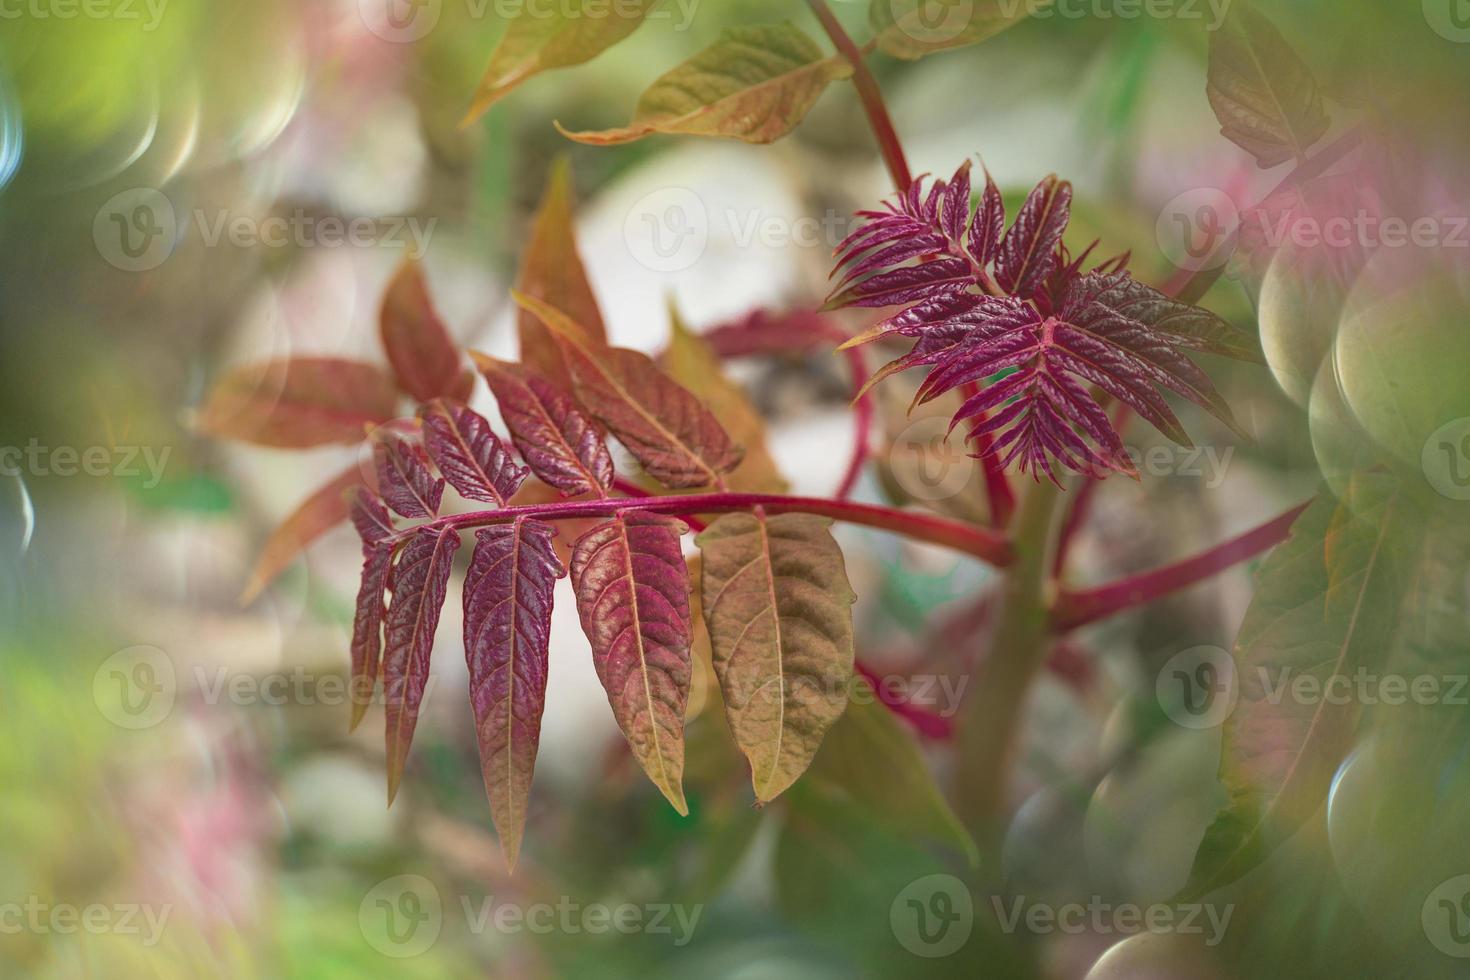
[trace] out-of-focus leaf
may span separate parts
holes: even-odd
[[[734,740],[751,764],[753,786],[759,803],[774,799],[806,770],[827,731],[846,708],[854,656],[851,606],[855,598],[847,578],[843,557],[825,518],[802,514],[775,515],[734,513],[721,516],[700,534],[703,609],[713,646],[713,659]]]
[[[681,815],[688,815],[682,784],[684,757],[683,731],[691,677],[691,627],[687,568],[679,544],[684,525],[673,518],[630,511],[594,527],[576,542],[570,571],[582,626],[590,642],[595,666],[617,721],[645,772]]]
[[[374,454],[379,490],[386,503],[396,512],[406,518],[430,518],[437,514],[444,488],[444,480],[434,476],[430,469],[428,457],[423,448],[400,437],[391,435],[374,441]]]
[[[1246,4],[1233,4],[1221,29],[1210,33],[1207,95],[1226,137],[1252,154],[1262,168],[1269,168],[1299,158],[1328,131],[1329,118],[1323,108],[1321,92],[1310,69],[1270,21]]]
[[[523,459],[538,478],[568,496],[594,492],[604,494],[612,485],[614,474],[612,459],[600,434],[577,408],[572,399],[543,378],[523,372],[514,366],[472,351],[472,356],[496,398],[501,414]]]
[[[640,98],[629,126],[601,131],[561,132],[573,140],[594,145],[607,145],[633,141],[657,132],[733,138],[753,143],[769,143],[789,133],[800,122],[832,81],[851,76],[852,68],[841,56],[826,57],[816,43],[789,22],[778,25],[741,27],[727,30],[719,41],[659,78]]]
[[[422,411],[424,443],[428,453],[447,481],[465,498],[505,506],[518,490],[529,471],[516,463],[512,455],[503,445],[485,418],[464,405],[437,400]]]
[[[519,851],[539,740],[547,678],[547,659],[555,579],[567,574],[551,545],[557,529],[540,521],[523,519],[479,530],[464,589],[464,641],[482,771],[492,814],[508,864],[514,868]]]
[[[354,465],[311,494],[273,531],[263,547],[240,598],[242,604],[250,604],[278,577],[305,548],[348,517],[352,489],[365,484],[365,474],[359,466]]]
[[[604,322],[577,248],[573,223],[575,200],[569,161],[560,157],[554,164],[524,252],[517,280],[517,290],[565,313],[570,320],[597,342],[606,342]],[[566,391],[571,391],[570,379],[555,343],[538,317],[528,310],[520,309],[517,321],[522,363]]]
[[[386,745],[388,784],[388,801],[391,806],[402,777],[429,675],[434,636],[446,594],[454,555],[461,543],[455,531],[423,528],[408,539],[392,572],[392,598],[387,614],[385,647],[382,664],[386,710]]]
[[[410,260],[404,262],[388,286],[380,312],[380,335],[394,374],[401,389],[420,403],[442,397],[466,400],[473,379],[462,370],[460,354],[432,305],[422,267],[418,262]]]
[[[374,365],[349,360],[323,357],[300,357],[234,369],[217,382],[199,413],[198,426],[210,434],[261,445],[285,448],[303,448],[334,443],[360,442],[368,428],[384,423],[394,416],[398,397],[390,377]]]
[[[928,54],[982,42],[1024,19],[1037,9],[1036,5],[1016,0],[871,0],[869,20],[879,49],[891,56],[907,60],[916,60]]]
[[[581,64],[588,61],[633,33],[659,0],[621,0],[617,4],[603,0],[572,0],[546,9],[536,9],[533,4],[524,4],[511,19],[494,52],[462,125],[468,125],[523,82],[544,71]]]
[[[391,516],[380,500],[368,490],[360,487],[354,495],[351,507],[353,522],[361,538],[364,561],[359,591],[356,601],[351,644],[351,694],[352,708],[349,730],[355,730],[366,712],[378,677],[383,643],[382,627],[385,610],[384,597],[394,548],[386,539],[394,530]]]
[[[731,436],[744,450],[744,459],[727,477],[727,485],[733,490],[782,494],[789,488],[767,449],[764,419],[750,402],[743,389],[724,375],[719,359],[701,337],[690,331],[674,310],[672,314],[672,333],[669,346],[660,359],[660,366],[676,381],[691,391],[700,392],[706,405]]]
[[[1361,709],[1357,699],[1326,696],[1360,670],[1381,670],[1400,628],[1406,584],[1410,582],[1425,531],[1406,492],[1393,481],[1359,474],[1341,502],[1325,490],[1297,521],[1289,538],[1275,549],[1262,566],[1255,597],[1237,638],[1234,667],[1240,698],[1224,729],[1221,775],[1231,799],[1207,831],[1198,851],[1189,888],[1199,895],[1236,879],[1254,867],[1314,813],[1325,798],[1333,775],[1350,749]],[[1324,697],[1303,699],[1292,695],[1291,684],[1301,675],[1316,679]]]
[[[517,301],[538,316],[551,330],[576,383],[579,401],[614,433],[651,476],[672,489],[714,486],[741,462],[742,453],[714,416],[693,394],[669,378],[645,354],[627,349],[589,346],[584,334],[562,313],[531,297],[516,294]]]
[[[880,700],[867,679],[857,676],[852,699],[843,715],[832,725],[805,778],[810,782],[830,785],[898,833],[925,836],[961,852],[974,864],[979,858],[977,847],[941,794],[912,734]]]

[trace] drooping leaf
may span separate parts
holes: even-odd
[[[587,62],[634,32],[659,0],[625,0],[611,5],[604,0],[573,0],[538,10],[531,4],[522,5],[511,18],[493,54],[461,126],[468,125],[523,82],[542,72]]]
[[[242,606],[251,603],[312,543],[349,516],[351,489],[364,485],[366,476],[358,465],[353,465],[307,497],[271,534],[263,547],[240,598]]]
[[[326,357],[299,357],[234,369],[217,382],[200,412],[198,426],[210,434],[266,446],[289,448],[303,448],[335,443],[347,444],[361,441],[366,429],[386,422],[394,416],[398,397],[391,379],[377,367],[362,362]]]
[[[462,404],[437,400],[422,410],[424,441],[428,454],[448,482],[465,498],[505,506],[524,481],[529,471],[517,463],[492,430],[487,419]]]
[[[670,344],[660,359],[660,366],[677,382],[691,391],[700,392],[708,408],[744,450],[743,460],[728,476],[726,482],[731,490],[783,494],[788,488],[767,448],[764,420],[739,385],[727,378],[718,358],[701,337],[691,332],[675,311],[671,311],[672,330]]]
[[[1169,437],[1188,446],[1189,440],[1159,389],[1185,397],[1239,432],[1228,406],[1186,352],[1198,350],[1239,356],[1248,349],[1237,333],[1211,314],[1169,301],[1121,272],[1122,257],[1083,271],[1092,247],[1073,259],[1061,241],[1070,199],[1068,186],[1050,176],[1032,192],[1010,231],[999,237],[1005,214],[990,180],[974,215],[970,210],[970,167],[967,161],[949,181],[917,181],[882,211],[860,212],[866,222],[839,246],[837,271],[843,274],[827,306],[905,307],[845,347],[893,335],[914,338],[912,350],[874,373],[869,386],[910,367],[932,368],[914,400],[920,404],[972,383],[984,386],[954,415],[954,425],[967,420],[978,453],[1056,480],[1052,463],[1100,477],[1110,469],[1136,476],[1105,410],[1089,388],[1093,385],[1127,405]]]
[[[871,0],[869,20],[879,49],[891,56],[907,60],[915,60],[932,53],[983,42],[1029,16],[1039,6],[1016,0]]]
[[[1262,168],[1273,167],[1294,158],[1299,159],[1326,133],[1330,120],[1323,108],[1322,96],[1312,72],[1273,24],[1260,13],[1243,3],[1232,6],[1221,29],[1210,34],[1207,96],[1222,126],[1222,134],[1252,154]]]
[[[1199,895],[1229,882],[1253,868],[1315,812],[1325,798],[1333,775],[1352,746],[1361,705],[1356,698],[1328,696],[1360,671],[1381,671],[1401,622],[1402,605],[1424,531],[1405,492],[1395,485],[1357,479],[1342,502],[1324,490],[1262,566],[1255,597],[1238,634],[1233,662],[1240,697],[1225,726],[1220,774],[1231,799],[1206,832],[1192,870],[1190,891]],[[1323,698],[1297,698],[1290,686],[1305,675],[1318,681]]]
[[[535,313],[551,330],[576,383],[579,401],[615,435],[651,476],[673,489],[719,485],[722,476],[739,465],[742,455],[713,414],[693,394],[669,378],[645,354],[627,349],[591,346],[564,314],[533,298],[515,294],[519,304]]]
[[[576,245],[573,221],[574,191],[569,162],[560,157],[554,164],[524,252],[516,286],[519,292],[534,297],[563,312],[595,341],[606,342],[604,322]],[[557,347],[545,327],[533,313],[521,308],[517,319],[521,361],[539,374],[566,390],[571,390],[570,380]]]
[[[854,694],[846,710],[828,732],[807,773],[806,780],[838,790],[894,831],[911,835],[921,835],[950,846],[974,862],[978,861],[978,848],[941,793],[913,737],[889,708],[882,704],[867,678],[854,677]]]
[[[1030,297],[1050,274],[1055,258],[1055,249],[1060,243],[1069,219],[1072,191],[1070,183],[1059,180],[1053,175],[1046,178],[1031,192],[1002,241],[995,261],[996,279],[999,285],[1013,296]]]
[[[428,457],[422,447],[397,436],[388,435],[374,440],[373,448],[379,491],[386,503],[396,512],[406,518],[428,518],[436,515],[442,499],[445,480],[434,476],[430,469]]]
[[[537,520],[519,519],[512,523],[480,529],[464,588],[464,642],[482,771],[493,817],[508,864],[514,868],[525,823],[528,796],[534,770],[546,693],[548,648],[555,580],[567,574],[551,545],[557,529]]]
[[[561,131],[572,140],[595,145],[608,145],[632,141],[657,132],[733,138],[752,143],[769,143],[789,133],[801,121],[830,83],[851,76],[852,68],[841,56],[825,57],[820,46],[788,22],[779,25],[740,27],[727,30],[719,41],[658,79],[640,98],[631,123],[627,127],[590,132]]]
[[[428,680],[434,636],[447,591],[453,557],[460,544],[457,534],[451,529],[437,530],[427,527],[415,532],[407,541],[392,572],[392,596],[387,615],[382,671],[386,706],[386,744],[389,804],[393,801],[401,780]]]
[[[422,266],[417,262],[409,260],[403,263],[388,286],[380,312],[380,336],[399,386],[416,401],[425,402],[441,397],[451,397],[461,401],[467,398],[472,380],[462,369],[460,354],[431,303]]]
[[[501,414],[523,459],[538,478],[568,496],[594,492],[604,495],[612,485],[614,474],[612,459],[599,433],[577,408],[571,399],[543,378],[518,370],[515,366],[472,352],[473,357],[497,400]]]
[[[751,764],[753,787],[760,803],[774,799],[806,770],[827,731],[846,707],[853,666],[852,592],[841,553],[824,518],[801,514],[766,515],[734,513],[720,516],[697,539],[703,555],[702,598],[728,720],[736,742]]]
[[[684,756],[683,733],[691,675],[691,633],[687,568],[679,544],[684,525],[673,518],[632,511],[595,526],[575,543],[570,572],[582,626],[591,644],[595,668],[608,696],[615,718],[647,775],[681,815],[688,815],[682,787]]]
[[[385,610],[384,599],[393,552],[392,544],[386,539],[394,532],[392,518],[380,500],[365,488],[358,487],[351,504],[351,517],[361,539],[364,562],[359,591],[356,601],[351,644],[351,694],[352,708],[349,730],[355,730],[365,714],[378,677],[383,642],[382,627]]]

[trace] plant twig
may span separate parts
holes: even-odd
[[[920,512],[824,498],[733,492],[563,501],[513,506],[499,509],[444,516],[399,531],[401,539],[424,528],[456,530],[507,523],[523,517],[547,520],[612,516],[618,512],[641,511],[675,516],[748,511],[761,506],[769,514],[808,513],[897,533],[916,540],[947,547],[1002,568],[1015,560],[1015,553],[1009,540],[993,530]]]
[[[850,348],[842,352],[847,358],[851,371],[852,390],[855,396],[852,404],[854,419],[854,445],[848,467],[834,495],[836,500],[847,500],[855,488],[871,452],[871,432],[874,412],[871,393],[864,390],[869,374],[863,350],[856,348]]]
[[[912,182],[911,173],[900,141],[876,81],[865,63],[863,53],[847,33],[824,0],[808,0],[808,4],[839,52],[846,58],[853,68],[853,81],[879,145],[885,164],[896,187],[901,192],[906,191]]]
[[[1308,501],[1257,527],[1191,558],[1092,589],[1062,592],[1053,606],[1052,627],[1054,632],[1066,632],[1153,601],[1202,581],[1233,565],[1266,551],[1286,538],[1293,523],[1312,501]]]
[[[993,527],[1003,528],[1008,524],[1015,509],[1016,500],[1014,492],[997,455],[989,451],[992,443],[992,433],[980,433],[976,440],[976,454],[981,462],[989,506],[990,521]],[[962,388],[963,399],[967,400],[978,394],[981,390],[978,382],[970,382]],[[983,413],[975,419],[975,428],[986,422],[987,413]]]

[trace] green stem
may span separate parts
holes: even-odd
[[[1016,560],[1008,569],[1000,606],[1000,616],[983,669],[960,719],[958,741],[960,765],[956,793],[959,814],[987,856],[997,854],[1004,827],[1004,801],[1018,743],[1026,697],[1033,678],[1044,662],[1050,643],[1047,587],[1049,582],[1050,554],[1062,497],[1060,490],[1049,482],[1034,484],[1025,494],[1012,528]]]

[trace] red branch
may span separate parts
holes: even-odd
[[[1141,606],[1202,581],[1231,566],[1263,552],[1285,540],[1293,523],[1311,502],[1308,501],[1259,526],[1192,558],[1091,589],[1061,592],[1052,609],[1053,631],[1065,632],[1087,625],[1126,610]]]
[[[992,530],[920,512],[821,498],[733,492],[710,493],[636,498],[574,500],[513,506],[500,509],[444,516],[400,531],[400,540],[423,528],[460,530],[511,522],[521,517],[548,520],[611,516],[619,512],[640,511],[671,515],[705,514],[750,511],[760,506],[768,513],[808,513],[897,533],[912,539],[951,548],[1001,568],[1015,561],[1011,541]]]
[[[871,452],[871,431],[874,413],[871,392],[862,391],[869,377],[865,355],[859,348],[850,348],[843,352],[847,358],[851,371],[852,389],[855,397],[852,405],[854,416],[854,445],[848,467],[834,495],[837,500],[847,500],[853,491]]]
[[[991,524],[998,528],[1005,528],[1015,510],[1016,500],[1014,491],[997,455],[991,452],[992,434],[986,431],[977,437],[975,454],[981,461],[986,487]],[[962,397],[966,400],[980,393],[980,385],[976,382],[971,382],[963,386]],[[986,420],[986,412],[974,419],[974,427],[982,426]]]
[[[833,43],[853,68],[853,82],[878,142],[885,163],[896,188],[901,192],[906,191],[913,180],[901,144],[877,83],[866,65],[863,53],[843,28],[824,0],[808,0],[808,4]]]

